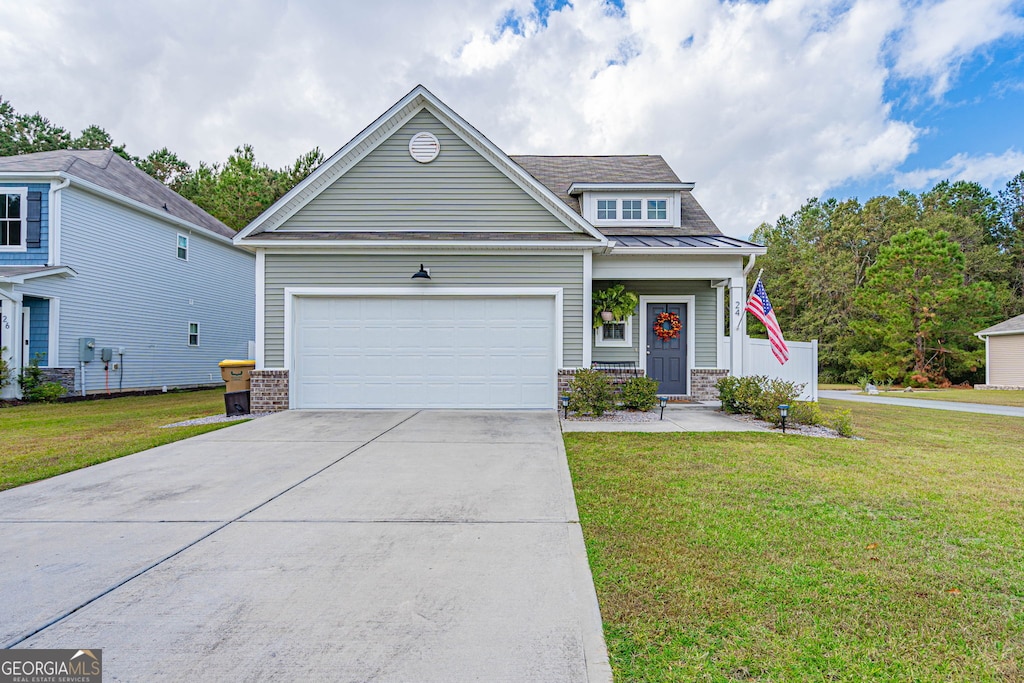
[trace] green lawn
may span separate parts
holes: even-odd
[[[915,390],[911,392],[905,392],[901,390],[891,391],[880,391],[879,395],[903,398],[975,403],[990,405],[999,405],[1024,407],[1024,391],[983,390],[965,389],[945,389],[941,390]]]
[[[841,404],[852,410],[855,428],[864,441],[820,439],[776,434],[565,434],[565,440],[616,680],[625,681],[1024,681],[1024,419],[950,413],[937,420],[933,412],[886,406]]]
[[[163,429],[159,426],[224,412],[223,389],[53,404],[31,404],[0,409],[0,490],[6,489],[217,429],[232,423]]]

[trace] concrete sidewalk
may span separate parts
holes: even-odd
[[[555,413],[370,411],[296,412],[279,414],[0,493],[0,592],[4,597],[0,635],[8,648],[102,647],[107,680],[611,681],[599,614]]]
[[[1024,417],[1024,407],[1005,406],[924,399],[901,398],[885,396],[861,395],[856,391],[826,390],[819,390],[819,398],[823,398],[853,402],[869,403],[960,412],[1019,417]]]
[[[759,426],[737,420],[722,412],[716,407],[700,405],[670,405],[665,408],[664,419],[647,422],[614,422],[567,420],[561,420],[562,432],[646,432],[655,433],[678,432],[722,432],[771,431]]]

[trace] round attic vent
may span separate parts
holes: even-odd
[[[421,163],[428,163],[436,159],[440,151],[440,144],[437,138],[432,133],[424,131],[415,134],[411,139],[409,145],[409,152],[413,159]]]

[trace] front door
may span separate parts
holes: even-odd
[[[647,328],[646,332],[647,356],[647,375],[659,382],[659,393],[671,395],[687,395],[687,372],[686,363],[687,353],[686,304],[670,304],[648,303],[647,308]],[[659,317],[663,312],[671,316],[660,325],[663,331],[660,337],[654,329]],[[679,330],[673,330],[674,324],[678,320]]]

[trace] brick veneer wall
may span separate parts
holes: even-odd
[[[67,394],[70,395],[75,393],[76,369],[72,367],[70,368],[41,368],[42,377],[44,382],[55,382],[61,385],[65,389]]]
[[[282,412],[289,409],[289,371],[284,369],[273,369],[271,370],[252,370],[250,377],[251,384],[250,395],[250,410],[254,413]]]
[[[613,389],[617,390],[620,386],[633,377],[638,375],[637,371],[630,370],[608,369],[603,369],[600,371],[609,376]],[[569,384],[579,369],[560,369],[558,372],[558,396],[568,394]]]
[[[691,369],[690,374],[690,394],[693,399],[702,401],[713,400],[718,400],[719,396],[717,388],[715,386],[718,381],[729,374],[729,371],[724,369]]]

